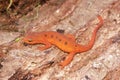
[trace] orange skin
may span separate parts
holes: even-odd
[[[79,52],[84,52],[90,50],[93,46],[95,42],[96,34],[98,30],[103,24],[103,20],[101,16],[99,15],[97,16],[99,20],[99,24],[97,26],[94,30],[92,34],[91,40],[89,41],[87,45],[82,45],[78,44],[75,42],[75,38],[73,36],[69,35],[64,35],[60,33],[52,31],[40,32],[32,32],[28,34],[23,38],[23,42],[27,44],[42,44],[46,45],[43,47],[39,47],[40,50],[45,50],[49,48],[53,45],[57,46],[57,47],[65,52],[68,52],[69,53],[65,60],[59,64],[63,67],[64,67],[69,64],[72,60],[75,54]]]

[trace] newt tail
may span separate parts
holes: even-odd
[[[103,20],[101,16],[99,14],[98,16],[99,22],[97,26],[94,30],[92,34],[91,38],[87,45],[81,45],[77,43],[76,42],[74,36],[70,35],[64,35],[60,33],[53,31],[49,31],[37,32],[33,32],[26,34],[27,35],[23,38],[23,42],[26,44],[42,44],[46,45],[38,48],[41,50],[44,50],[49,48],[53,45],[54,45],[65,52],[68,52],[69,53],[65,60],[59,64],[63,67],[64,67],[69,64],[72,60],[75,54],[78,53],[84,52],[90,50],[93,46],[95,42],[96,35],[98,30],[103,24]]]
[[[79,47],[78,52],[84,52],[90,50],[93,46],[95,42],[97,32],[102,25],[103,25],[103,20],[101,16],[99,15],[96,17],[99,19],[99,23],[98,24],[94,30],[92,34],[91,39],[88,43],[87,45],[79,45],[80,49]]]

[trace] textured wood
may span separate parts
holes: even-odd
[[[63,69],[57,64],[61,61],[62,61],[67,54],[60,50],[54,46],[51,48],[44,51],[37,50],[38,45],[34,45],[24,46],[22,43],[21,39],[24,35],[20,36],[20,32],[10,33],[12,32],[5,32],[1,31],[0,34],[0,56],[1,60],[0,69],[0,80],[119,80],[120,78],[120,24],[120,1],[118,0],[86,0],[70,0],[61,2],[64,4],[60,4],[57,8],[52,9],[53,13],[51,11],[50,14],[52,14],[59,9],[63,9],[59,18],[56,18],[57,22],[55,20],[55,24],[49,25],[46,30],[46,27],[40,27],[38,24],[43,25],[40,23],[41,19],[47,19],[47,18],[43,16],[47,15],[50,10],[44,12],[46,10],[52,8],[46,3],[42,8],[38,8],[42,12],[37,13],[38,17],[33,20],[28,20],[28,22],[25,22],[25,17],[20,19],[19,22],[18,20],[19,24],[17,27],[21,30],[23,30],[23,26],[26,32],[29,28],[30,29],[29,31],[53,30],[55,30],[54,31],[58,29],[65,31],[64,35],[65,34],[70,33],[75,34],[76,40],[79,44],[87,44],[91,36],[91,33],[94,29],[97,23],[98,23],[97,14],[99,14],[103,17],[104,21],[104,24],[100,29],[97,34],[97,36],[95,44],[91,50],[83,53],[79,53],[76,55],[71,63]],[[71,3],[71,9],[69,6],[67,13],[65,7],[69,5],[70,6],[68,3]],[[28,19],[32,12],[30,14],[26,15],[26,19]],[[33,11],[33,16],[37,14]],[[45,14],[41,17],[39,16],[43,15],[43,13]],[[17,41],[18,37],[20,40]],[[68,15],[63,15],[66,13]],[[57,1],[55,0],[50,0],[53,1]]]

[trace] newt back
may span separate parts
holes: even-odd
[[[74,52],[75,51],[75,47],[77,44],[75,41],[71,40],[72,39],[60,33],[52,31],[48,31],[46,32],[33,32],[28,34],[24,37],[23,41],[28,44],[38,44],[38,43],[42,44],[49,43],[56,46],[62,50],[66,52]]]

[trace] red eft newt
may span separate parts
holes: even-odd
[[[99,20],[99,22],[97,26],[94,30],[92,34],[92,36],[89,42],[87,43],[89,44],[83,45],[77,44],[75,40],[76,39],[67,35],[62,34],[54,31],[50,31],[38,32],[32,32],[28,34],[23,38],[23,42],[27,44],[43,44],[46,46],[40,47],[39,48],[40,50],[44,50],[49,48],[53,45],[57,46],[57,47],[65,52],[68,52],[69,53],[65,60],[59,64],[63,67],[64,67],[69,64],[72,60],[75,54],[79,52],[84,52],[90,50],[93,46],[95,42],[96,34],[98,30],[103,24],[103,20],[101,16],[99,14],[97,17]]]

